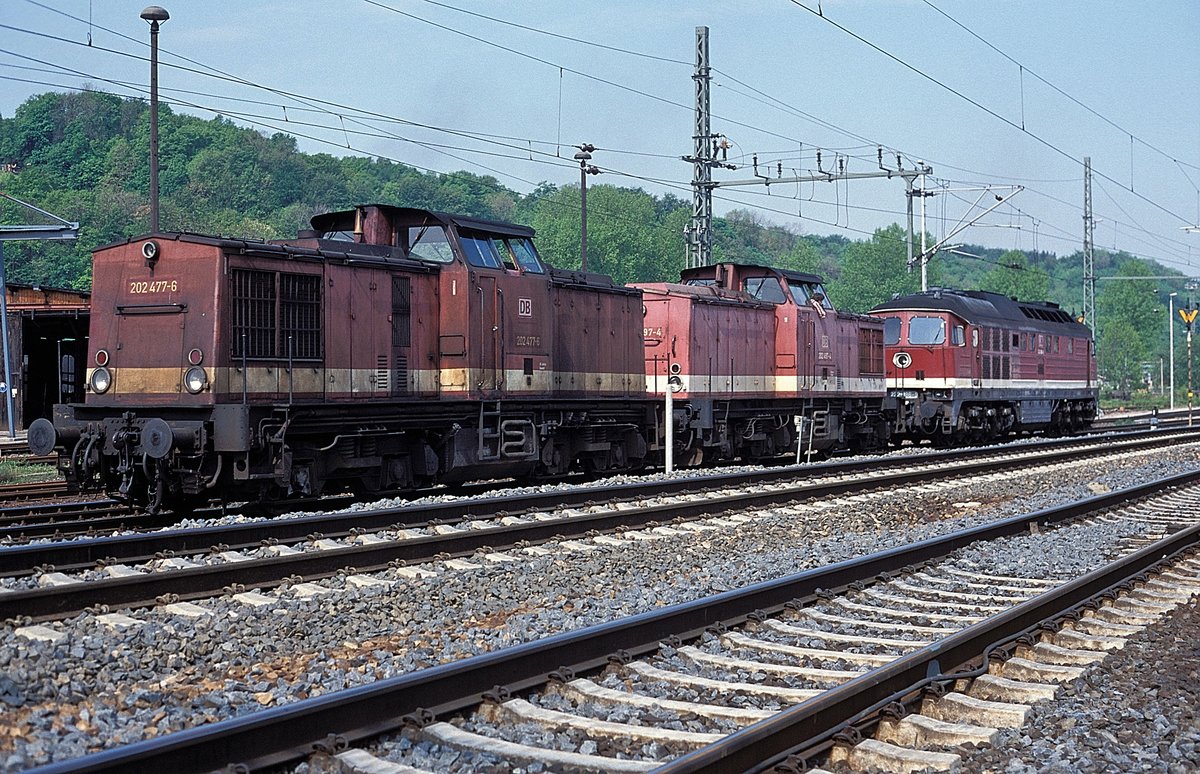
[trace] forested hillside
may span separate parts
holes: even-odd
[[[529,224],[538,230],[538,247],[549,262],[564,267],[579,265],[580,188],[543,184],[527,195],[508,189],[493,177],[464,172],[439,176],[387,160],[300,153],[294,138],[280,133],[269,137],[220,118],[206,120],[174,113],[163,105],[160,121],[161,226],[165,229],[267,239],[292,237],[315,213],[365,202],[421,207]],[[148,108],[144,103],[98,92],[44,94],[27,100],[12,117],[0,117],[0,190],[81,224],[78,242],[12,242],[4,249],[9,281],[84,289],[90,285],[90,251],[97,246],[146,232],[149,218]],[[841,308],[863,311],[895,294],[919,288],[919,276],[906,270],[903,228],[895,224],[864,240],[798,234],[749,211],[733,211],[715,222],[715,252],[717,259],[771,264],[824,274],[833,300]],[[639,189],[594,182],[588,188],[589,267],[626,282],[672,279],[684,265],[683,230],[690,218],[690,203],[672,195],[656,196]],[[1126,390],[1139,383],[1149,367],[1157,383],[1159,358],[1167,352],[1165,293],[1180,290],[1177,306],[1187,303],[1179,282],[1151,280],[1098,283],[1101,369],[1113,385]],[[1063,256],[964,246],[962,255],[941,253],[930,264],[931,284],[998,291],[1025,299],[1050,299],[1075,312],[1082,307],[1082,261],[1079,253]],[[1155,263],[1098,250],[1096,260],[1098,275],[1142,276],[1178,274]],[[6,203],[0,210],[3,223],[27,222],[31,213]],[[1178,368],[1186,369],[1183,353],[1178,355]]]

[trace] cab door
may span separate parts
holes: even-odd
[[[496,277],[485,271],[477,271],[476,276],[474,304],[476,308],[475,326],[479,344],[478,359],[478,389],[486,396],[497,398],[503,387],[502,351],[503,331],[503,317],[500,311],[501,301],[497,286]]]

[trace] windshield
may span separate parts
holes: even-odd
[[[888,317],[884,319],[884,344],[890,346],[899,344],[901,331],[901,321],[899,317]]]
[[[832,310],[833,308],[823,287],[820,283],[813,283],[788,280],[788,288],[794,302],[799,306],[804,306],[815,300],[825,309]]]
[[[937,345],[945,342],[945,319],[933,317],[914,317],[909,320],[909,343],[913,345]]]
[[[524,238],[517,238],[513,237],[506,240],[517,262],[526,273],[544,273],[544,269],[531,240]]]
[[[778,279],[774,277],[758,277],[756,278],[748,278],[743,281],[743,290],[755,298],[777,304],[782,303],[786,300]]]

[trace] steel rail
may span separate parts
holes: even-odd
[[[759,771],[793,755],[802,758],[835,735],[849,720],[880,709],[897,697],[916,691],[933,682],[954,681],[953,669],[982,660],[993,647],[1013,640],[1053,619],[1060,618],[1138,576],[1200,543],[1200,525],[1194,525],[1171,535],[1132,554],[911,653],[788,710],[747,727],[711,745],[682,756],[656,769],[656,774],[723,774],[730,771]]]
[[[925,460],[931,463],[992,455],[1130,441],[1155,436],[1152,431],[1140,430],[1078,437],[1070,440],[1044,439],[1020,445],[953,450],[861,460],[785,466],[652,482],[635,482],[604,487],[591,487],[533,495],[497,495],[481,497],[476,505],[448,507],[438,513],[434,506],[413,506],[402,509],[383,509],[355,513],[323,514],[287,519],[258,521],[234,526],[189,528],[148,533],[138,554],[125,555],[115,548],[94,558],[152,557],[169,551],[175,553],[202,552],[217,544],[250,546],[266,540],[296,540],[318,532],[326,536],[346,535],[353,529],[372,529],[397,525],[396,513],[405,513],[400,524],[413,524],[422,519],[452,519],[464,514],[486,515],[510,505],[515,508],[567,507],[602,500],[653,496],[814,475],[828,475],[871,470],[883,470]],[[129,536],[111,537],[97,536],[93,532],[143,528],[159,529],[179,521],[179,515],[167,513],[152,516],[132,512],[95,519],[65,514],[59,520],[23,523],[24,508],[6,517],[4,509],[0,509],[0,520],[16,521],[0,529],[7,537],[22,539],[76,537],[108,541],[108,545],[129,540]],[[306,507],[341,508],[355,501],[343,495],[326,498],[265,504],[253,503],[240,506],[248,511],[269,511],[298,510]],[[38,561],[33,564],[89,564],[95,558]],[[415,498],[438,494],[437,489],[395,494],[399,497]],[[62,509],[70,506],[60,504],[52,506],[33,506],[28,509]],[[465,490],[495,491],[480,485],[468,485]],[[422,508],[431,508],[431,515],[424,517],[417,512]]]
[[[438,715],[468,709],[499,686],[513,693],[542,685],[556,672],[567,675],[601,669],[614,657],[624,660],[653,652],[665,639],[694,639],[712,626],[732,626],[782,610],[785,604],[810,602],[821,590],[843,590],[855,582],[942,557],[971,543],[1023,533],[1033,524],[1051,524],[1134,501],[1170,489],[1200,482],[1198,470],[1068,504],[1012,517],[981,526],[624,619],[561,634],[514,647],[184,731],[40,768],[41,774],[151,770],[183,774],[243,765],[252,770],[302,759],[331,735],[350,743],[392,730],[407,722],[421,723]],[[712,771],[740,770],[734,761],[750,759],[748,750],[773,742],[771,754],[782,754],[804,738],[799,731],[791,736],[764,720],[733,736],[754,730],[753,736],[742,736],[717,759],[702,761]],[[931,647],[939,663],[953,667],[965,660],[966,645],[955,635]],[[855,681],[859,690],[874,684],[873,673]],[[784,713],[794,720],[798,711],[808,716],[807,703]],[[1095,586],[1094,573],[1070,585]],[[1154,552],[1147,548],[1134,555],[1143,558]],[[970,628],[972,640],[980,636],[978,626]]]
[[[850,479],[803,484],[756,494],[739,493],[630,509],[613,509],[550,520],[505,524],[373,544],[355,545],[279,556],[29,589],[0,594],[0,619],[26,617],[36,620],[50,620],[80,613],[94,606],[147,607],[167,598],[183,600],[201,599],[237,586],[271,588],[296,575],[312,580],[329,577],[352,566],[356,572],[380,571],[395,565],[429,561],[439,555],[464,556],[485,548],[496,549],[524,542],[536,544],[592,532],[645,527],[652,523],[713,515],[731,510],[767,507],[834,494],[908,484],[933,478],[1002,469],[1013,465],[1012,459],[987,459],[942,470],[914,469],[876,475],[868,480]],[[0,549],[0,575],[36,566],[90,565],[106,555],[96,547],[122,545],[102,539],[15,547]],[[1042,462],[1080,454],[1078,449],[1059,450],[1033,458]],[[1114,447],[1101,447],[1086,453],[1110,453]],[[453,504],[438,504],[433,510],[442,511]],[[457,508],[470,507],[470,503],[457,503]]]

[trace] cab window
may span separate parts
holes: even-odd
[[[460,234],[460,239],[466,259],[469,265],[482,268],[491,268],[498,269],[502,266],[500,257],[492,240],[487,238],[475,237]]]
[[[901,332],[901,321],[899,317],[888,317],[884,319],[884,342],[885,346],[891,346],[899,344]]]
[[[772,303],[779,304],[784,303],[786,298],[778,280],[774,277],[758,277],[756,278],[748,278],[743,281],[743,290],[755,298]]]
[[[965,329],[963,325],[957,325],[952,328],[951,341],[952,345],[957,346],[965,346]]]
[[[490,239],[493,249],[500,259],[504,267],[511,271],[516,271],[517,267],[514,257],[510,248],[504,239],[497,238]]]
[[[542,274],[545,270],[531,241],[526,238],[508,238],[507,242],[517,263],[524,272]]]
[[[408,252],[412,258],[440,263],[450,263],[453,259],[453,252],[448,241],[444,227],[439,226],[426,226],[422,227],[409,227],[407,236]]]
[[[936,345],[945,343],[945,320],[937,317],[912,317],[909,321],[909,329],[908,336],[910,345]]]
[[[787,285],[791,296],[796,305],[804,306],[815,300],[825,309],[832,310],[832,306],[824,289],[820,284],[789,281]]]

